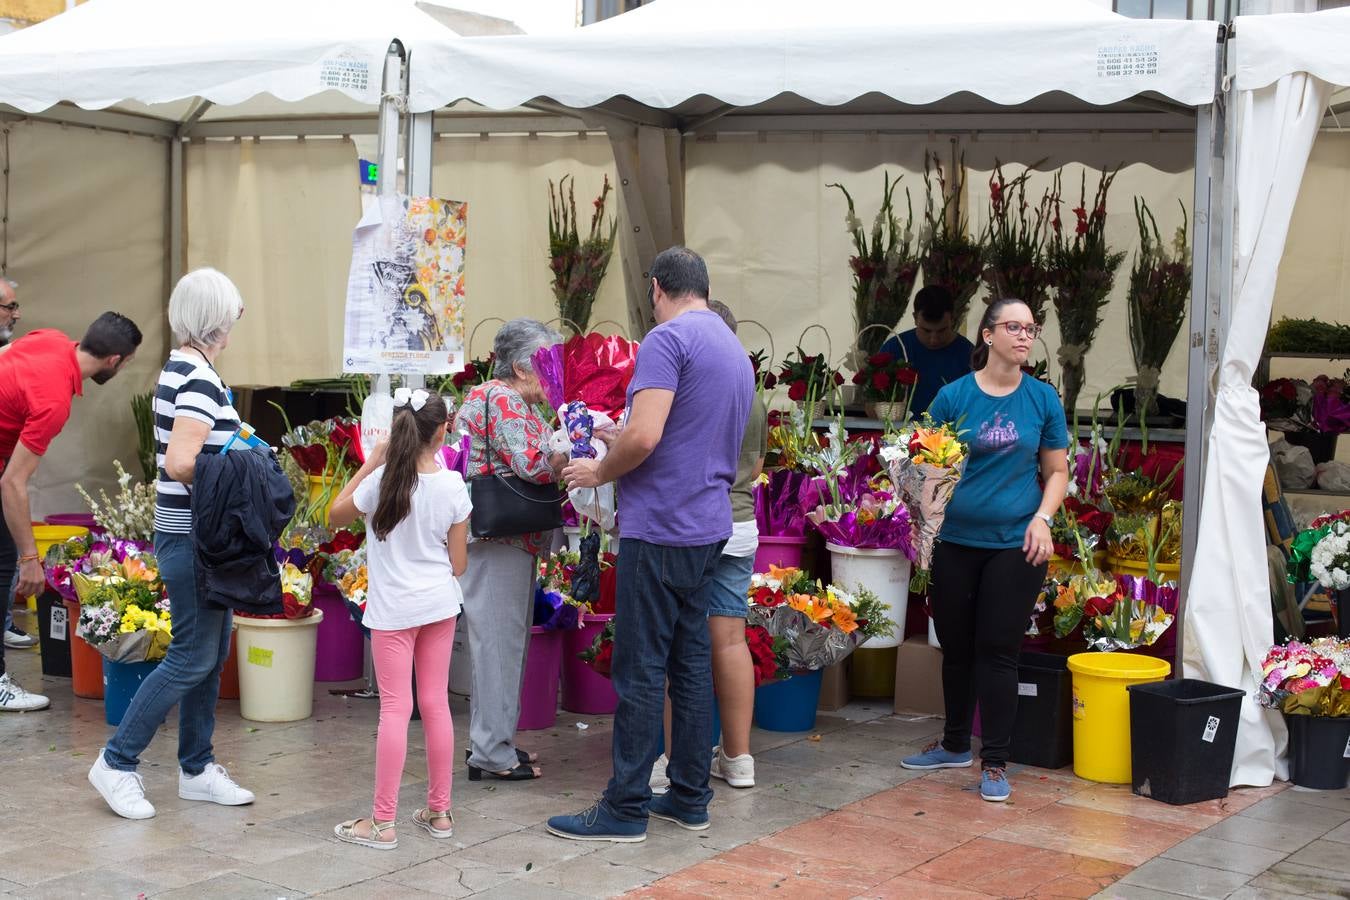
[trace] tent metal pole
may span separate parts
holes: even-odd
[[[416,196],[432,196],[432,152],[435,138],[434,121],[434,112],[410,114],[405,159],[405,178],[408,194]]]
[[[397,177],[400,130],[400,115],[406,108],[406,95],[403,91],[403,70],[406,53],[400,41],[394,40],[390,45],[386,56],[382,82],[379,112],[377,194],[381,196],[392,195],[398,191]]]
[[[185,186],[184,155],[184,140],[176,136],[169,138],[169,172],[167,230],[168,254],[168,287],[171,291],[183,274],[185,262],[184,203]]]

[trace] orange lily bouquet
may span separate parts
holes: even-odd
[[[947,423],[937,425],[926,415],[923,420],[887,435],[879,452],[890,470],[891,479],[908,507],[913,530],[915,554],[915,572],[910,585],[911,592],[926,593],[931,576],[932,553],[945,516],[945,510],[964,470],[968,449],[960,439],[957,426]]]
[[[842,660],[869,638],[889,635],[894,625],[884,613],[890,607],[861,585],[850,591],[833,584],[824,587],[801,569],[770,566],[770,573],[753,575],[749,591],[750,609],[747,625],[761,627],[776,641],[783,638],[786,668],[796,672],[807,672],[824,668]]]

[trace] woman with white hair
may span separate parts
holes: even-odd
[[[520,707],[520,689],[532,620],[536,557],[547,550],[551,532],[472,540],[468,546],[468,569],[460,580],[471,661],[469,778],[477,781],[485,774],[505,780],[526,780],[541,777],[533,755],[515,747],[514,738]],[[557,479],[567,456],[548,452],[548,442],[553,430],[535,414],[532,405],[547,400],[530,358],[540,348],[560,341],[560,336],[535,319],[519,318],[503,324],[494,339],[494,378],[470,391],[456,417],[456,431],[471,435],[470,477],[495,473],[543,484]]]
[[[199,453],[219,453],[241,423],[230,393],[213,366],[245,308],[238,289],[225,275],[209,267],[187,273],[176,285],[169,300],[169,322],[177,345],[159,375],[153,400],[158,473],[154,545],[161,578],[168,592],[174,634],[163,662],[142,682],[120,725],[91,768],[88,778],[115,813],[125,818],[144,819],[156,815],[137,770],[141,756],[172,708],[178,706],[179,798],[239,806],[253,802],[255,795],[237,785],[213,758],[212,743],[221,670],[229,651],[232,617],[230,609],[199,604],[192,535],[193,523],[189,493]]]

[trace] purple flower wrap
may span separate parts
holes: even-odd
[[[531,357],[531,363],[551,406],[555,410],[560,410],[564,404],[564,348],[561,343],[539,348]]]

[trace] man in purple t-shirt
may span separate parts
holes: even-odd
[[[613,775],[601,801],[579,814],[553,817],[547,822],[550,833],[574,840],[644,841],[649,814],[697,831],[707,827],[711,752],[711,663],[705,586],[732,531],[730,494],[754,389],[752,370],[744,349],[719,316],[707,307],[709,283],[705,262],[689,249],[674,247],[661,252],[652,264],[649,294],[658,326],[643,339],[627,398],[628,422],[602,461],[574,459],[562,474],[569,487],[591,487],[618,479],[620,541],[612,680],[619,699],[612,741]],[[661,750],[660,736],[667,679],[673,711],[669,793],[653,799],[648,785],[652,767]]]

